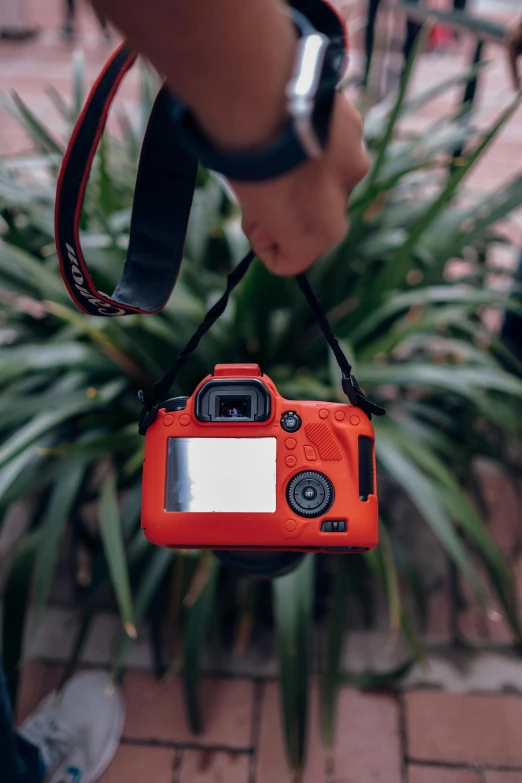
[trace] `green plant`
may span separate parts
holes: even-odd
[[[237,211],[222,181],[200,171],[186,247],[186,260],[172,299],[160,315],[94,319],[75,311],[59,275],[52,226],[55,176],[63,146],[16,96],[10,107],[30,132],[40,155],[30,159],[0,160],[0,212],[4,220],[0,254],[0,506],[2,513],[19,498],[38,492],[39,503],[8,577],[3,632],[4,659],[14,695],[26,607],[33,578],[37,621],[46,605],[59,548],[68,526],[91,544],[93,573],[81,601],[73,666],[100,600],[113,592],[122,615],[122,635],[115,659],[115,677],[120,675],[130,637],[146,621],[167,615],[178,636],[172,650],[172,664],[183,671],[188,719],[196,732],[204,719],[197,696],[201,647],[223,624],[235,627],[236,648],[244,647],[254,622],[275,618],[281,667],[285,733],[289,761],[296,776],[302,770],[306,752],[308,649],[314,619],[316,571],[331,597],[325,618],[322,717],[325,743],[332,744],[337,686],[345,680],[363,686],[390,684],[424,655],[417,631],[425,609],[420,577],[405,556],[385,492],[381,506],[381,547],[364,557],[307,557],[298,570],[274,583],[270,610],[270,585],[247,582],[225,572],[208,553],[156,550],[139,531],[140,471],[143,447],[136,424],[140,410],[135,391],[164,374],[223,287],[223,277],[246,249]],[[351,230],[344,243],[310,271],[310,277],[354,366],[360,384],[389,410],[386,419],[375,422],[379,471],[384,483],[411,499],[482,607],[500,606],[517,644],[522,635],[512,574],[486,527],[475,460],[482,455],[519,475],[521,368],[482,319],[483,310],[517,307],[492,281],[496,273],[483,260],[494,223],[522,204],[522,177],[516,177],[492,197],[463,193],[465,177],[519,104],[515,102],[482,137],[458,113],[442,118],[426,131],[407,135],[401,131],[400,120],[463,76],[410,98],[405,95],[411,64],[395,100],[373,108],[366,117],[366,135],[373,162],[371,173],[353,194],[350,207]],[[204,340],[173,392],[186,394],[219,361],[258,361],[288,398],[344,399],[337,370],[294,281],[274,278],[257,263],[234,294],[228,311]],[[111,290],[120,274],[127,233],[137,150],[143,125],[120,117],[121,134],[107,135],[95,162],[83,217],[83,243],[101,290]],[[350,596],[363,593],[369,575],[388,601],[391,635],[403,634],[411,650],[411,661],[385,676],[353,678],[340,666]],[[82,62],[75,59],[75,97],[72,107],[50,94],[69,126],[83,102]],[[81,522],[84,505],[99,502],[99,536],[92,536]],[[151,75],[143,71],[139,118],[147,117],[152,92]],[[466,257],[467,272],[457,283],[446,277],[448,259]],[[447,170],[456,144],[465,146],[460,166]]]

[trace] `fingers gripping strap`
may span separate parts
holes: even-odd
[[[137,313],[154,313],[161,309],[169,298],[180,267],[197,170],[197,160],[181,145],[167,110],[168,94],[165,88],[160,90],[153,107],[142,146],[132,212],[129,247],[122,277],[112,297],[98,291],[89,273],[80,243],[79,229],[82,206],[92,162],[104,128],[110,106],[121,81],[136,59],[135,55],[122,45],[110,59],[92,89],[84,109],[77,122],[63,162],[58,182],[55,215],[55,233],[62,276],[73,299],[80,309],[91,315],[115,316]]]

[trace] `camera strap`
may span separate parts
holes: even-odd
[[[151,395],[142,390],[138,395],[143,406],[139,424],[139,433],[144,435],[148,427],[156,418],[162,403],[168,398],[171,387],[189,357],[197,348],[201,339],[224,312],[227,306],[231,292],[244,277],[255,257],[254,251],[250,251],[229,274],[225,291],[219,300],[210,308],[201,324],[180,353],[174,366],[162,379],[155,384]],[[297,275],[297,282],[315,316],[321,330],[336,359],[341,372],[343,390],[352,404],[359,407],[371,418],[372,415],[381,416],[387,412],[383,407],[371,401],[364,395],[351,371],[352,367],[333,332],[324,310],[315,295],[305,274]]]
[[[186,232],[196,180],[198,161],[182,144],[169,112],[170,96],[165,86],[161,88],[154,103],[144,137],[139,162],[131,216],[129,245],[121,279],[112,295],[99,291],[90,275],[80,242],[80,220],[88,178],[114,96],[124,76],[135,62],[136,55],[123,44],[110,58],[92,89],[70,139],[58,180],[55,213],[55,234],[61,273],[72,299],[81,310],[89,315],[110,316],[156,313],[164,307],[174,287],[182,261]],[[251,250],[228,276],[225,293],[209,310],[203,321],[180,354],[174,366],[154,387],[151,394],[144,391],[139,394],[143,407],[139,428],[141,435],[154,420],[179,372],[204,335],[224,311],[232,291],[245,275],[255,256]],[[313,292],[306,275],[297,276],[298,285],[306,298],[342,372],[342,387],[350,402],[371,415],[384,415],[385,410],[365,397],[351,372],[351,366],[334,335],[325,313]]]
[[[115,316],[134,314],[152,314],[162,309],[170,297],[181,265],[187,227],[195,185],[198,160],[182,146],[169,115],[169,94],[165,86],[160,90],[153,106],[144,137],[139,162],[131,218],[129,244],[122,276],[112,296],[98,291],[89,272],[80,242],[80,220],[87,183],[96,150],[100,141],[111,104],[122,79],[135,62],[137,56],[123,44],[112,55],[94,85],[74,129],[65,154],[58,181],[55,210],[55,236],[62,277],[75,304],[88,315]]]

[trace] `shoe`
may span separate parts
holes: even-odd
[[[116,752],[123,729],[124,717],[124,703],[120,692],[112,683],[109,675],[104,672],[87,672],[73,677],[60,692],[49,694],[19,728],[19,734],[39,748],[41,758],[46,768],[45,783],[93,783],[101,776],[110,763]]]

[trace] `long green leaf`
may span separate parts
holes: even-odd
[[[478,289],[461,283],[452,285],[438,285],[416,288],[407,291],[390,293],[382,305],[368,313],[367,317],[360,320],[351,333],[352,340],[357,343],[371,335],[375,330],[379,330],[392,318],[396,318],[405,313],[413,306],[423,307],[435,305],[439,308],[445,305],[449,306],[462,305],[463,309],[459,312],[461,317],[481,305],[486,305],[506,308],[510,302],[504,292]]]
[[[59,301],[67,301],[63,283],[49,267],[20,248],[0,239],[0,279],[7,281],[6,288],[11,288],[10,282],[15,281],[19,284],[21,292],[38,294],[43,298],[47,298]]]
[[[16,378],[29,371],[57,369],[72,367],[88,370],[101,370],[110,368],[111,364],[102,354],[89,346],[81,343],[67,342],[69,343],[39,345],[35,344],[0,349],[0,370],[3,383],[12,378]]]
[[[391,384],[402,387],[407,386],[418,386],[438,388],[445,390],[448,394],[459,394],[475,401],[479,393],[486,391],[493,391],[511,395],[518,399],[522,399],[522,381],[511,374],[503,371],[500,367],[496,368],[460,365],[455,364],[435,365],[410,362],[405,362],[400,364],[384,365],[360,365],[358,374],[362,383],[370,385]]]
[[[507,27],[502,23],[470,14],[460,10],[446,11],[431,7],[427,8],[415,3],[404,0],[398,4],[401,11],[405,11],[410,19],[421,23],[430,18],[435,19],[442,24],[458,30],[462,30],[480,38],[502,45],[506,44]]]
[[[381,561],[382,573],[388,604],[390,619],[390,633],[393,640],[395,639],[400,629],[402,609],[402,605],[396,567],[389,535],[384,525],[381,520],[379,528],[379,547],[373,552],[377,552]]]
[[[281,680],[280,689],[286,751],[291,773],[298,777],[301,775],[306,759],[308,720],[308,685],[310,648],[313,619],[314,567],[314,559],[308,555],[294,571],[273,581],[272,587],[276,624],[278,655]]]
[[[85,58],[83,50],[77,48],[73,53],[72,63],[73,79],[71,122],[75,123],[84,107],[85,99]]]
[[[31,445],[9,460],[0,470],[0,508],[1,506],[1,501],[5,493],[19,476],[27,469],[28,465],[38,459],[38,449],[44,445],[44,440]]]
[[[378,672],[367,671],[357,674],[351,673],[347,673],[342,676],[342,680],[343,684],[364,690],[381,690],[391,688],[401,681],[411,670],[415,664],[415,660],[408,660],[395,668],[388,671]]]
[[[45,92],[50,99],[57,110],[61,115],[63,119],[70,123],[71,119],[71,109],[64,100],[60,92],[52,84],[45,87]]]
[[[397,121],[402,111],[408,87],[415,63],[424,46],[428,28],[424,28],[417,40],[402,77],[396,99],[389,117],[385,130],[383,138],[380,140],[377,155],[366,181],[364,184],[364,189],[366,193],[372,193],[375,184],[381,172],[381,169],[388,153],[388,149],[396,129]]]
[[[434,452],[423,448],[413,439],[406,437],[403,441],[403,447],[420,466],[440,483],[438,491],[446,509],[474,546],[507,617],[517,642],[522,642],[522,631],[514,575],[491,534],[465,494],[453,474]]]
[[[186,609],[185,618],[186,622],[183,649],[183,680],[185,708],[189,724],[193,733],[198,734],[203,731],[204,724],[199,697],[200,663],[204,644],[208,635],[215,605],[217,582],[219,571],[219,561],[208,554],[204,554],[201,562],[206,571],[204,583],[195,602]]]
[[[32,576],[35,559],[41,540],[41,531],[34,531],[25,537],[15,557],[7,579],[4,595],[4,609],[2,627],[2,648],[3,664],[7,679],[9,693],[13,707],[16,705],[26,617],[30,595]]]
[[[485,60],[475,64],[465,73],[460,73],[449,78],[441,82],[423,89],[413,95],[413,97],[406,101],[403,107],[402,115],[414,114],[427,103],[445,93],[454,87],[472,80],[490,64]]]
[[[380,527],[380,543],[378,547],[364,555],[365,562],[385,593],[388,603],[390,618],[391,639],[393,641],[399,631],[408,645],[414,660],[421,662],[425,660],[425,652],[412,623],[403,605],[401,595],[396,564],[391,540],[384,525],[381,520]]]
[[[396,441],[392,432],[385,427],[380,426],[377,442],[377,453],[379,462],[403,489],[428,522],[448,554],[460,569],[472,588],[474,593],[481,604],[486,605],[487,599],[476,570],[461,541],[438,493],[438,486],[431,481],[408,456]]]
[[[134,605],[134,615],[137,626],[144,616],[161,583],[164,576],[175,555],[175,550],[159,548],[154,550],[140,580],[135,596]],[[126,654],[131,641],[127,634],[122,634],[119,641],[113,664],[112,677],[114,682],[119,682],[121,678]]]
[[[461,166],[455,167],[449,177],[446,185],[427,208],[425,212],[409,231],[407,240],[390,261],[385,268],[385,284],[388,288],[392,288],[400,282],[411,263],[410,255],[425,231],[452,201],[454,197],[458,187],[464,178],[471,170],[497,136],[499,132],[518,109],[522,101],[522,97],[517,97],[500,116],[490,129],[486,132],[480,142]]]
[[[25,425],[17,430],[11,437],[6,440],[0,450],[0,467],[4,465],[28,446],[66,420],[86,411],[96,408],[102,402],[106,402],[116,395],[122,389],[118,382],[113,388],[105,387],[96,398],[91,399],[86,395],[84,400],[65,406],[61,410],[46,412],[36,416]]]
[[[119,606],[122,623],[127,634],[132,638],[136,638],[136,632],[129,578],[125,556],[125,550],[121,525],[116,488],[116,480],[114,474],[110,473],[103,485],[100,496],[100,529],[103,547],[108,566],[112,584]]]
[[[41,529],[42,533],[42,543],[38,553],[35,572],[34,628],[36,630],[47,601],[63,532],[77,498],[78,492],[84,476],[85,468],[84,464],[65,463],[60,474],[53,487]]]
[[[11,91],[11,96],[19,117],[31,137],[41,151],[45,153],[54,153],[62,158],[64,151],[63,146],[55,140],[43,124],[29,108],[19,95],[15,91]]]
[[[342,676],[340,669],[344,639],[347,628],[347,604],[352,585],[351,558],[341,556],[336,559],[336,567],[333,578],[333,585],[327,622],[325,661],[322,679],[321,700],[321,722],[322,736],[325,747],[329,749],[333,748],[337,700],[338,692]]]

